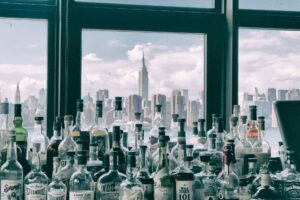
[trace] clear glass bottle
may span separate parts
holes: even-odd
[[[61,126],[59,122],[54,122],[53,127],[53,136],[51,139],[47,148],[47,162],[46,175],[50,178],[52,178],[53,170],[53,162],[52,162],[54,157],[58,157],[59,155],[58,149],[60,142],[61,144],[62,139],[61,134],[61,130],[60,132],[61,127],[59,126]]]
[[[103,161],[104,155],[104,154],[109,152],[109,139],[106,125],[105,125],[103,117],[103,101],[98,100],[97,102],[96,100],[96,126],[94,127],[93,128],[90,133],[90,144],[97,144],[98,146],[98,152],[97,154],[100,161]]]
[[[127,163],[126,160],[126,155],[122,148],[121,147],[120,143],[121,131],[120,126],[114,126],[113,129],[113,138],[112,147],[111,151],[117,151],[118,153],[118,169],[121,173],[125,174],[126,172]],[[112,161],[114,160],[111,160],[111,165],[113,164]]]
[[[160,139],[159,137],[159,164],[155,173],[153,177],[154,181],[154,199],[157,200],[174,200],[174,182],[173,178],[170,174],[169,172],[168,159],[167,150],[168,146],[167,145],[167,141],[165,137],[161,137]]]
[[[215,200],[219,199],[217,197],[218,190],[217,192],[217,186],[218,182],[217,181],[217,177],[215,173],[215,164],[214,162],[210,162],[208,166],[208,170],[206,176],[205,176],[203,181],[204,187],[204,198],[201,199],[210,200]]]
[[[244,176],[239,179],[239,199],[242,200],[251,200],[251,195],[249,187],[249,178],[246,176]]]
[[[216,164],[216,168],[215,169],[217,174],[222,171],[222,152],[217,150],[216,145],[216,141],[217,137],[215,133],[211,133],[209,136],[208,141],[208,149],[207,153],[211,156],[211,161],[215,163]]]
[[[47,189],[49,180],[48,179],[47,175],[41,171],[40,158],[40,153],[39,155],[41,143],[33,143],[32,146],[32,169],[25,178],[24,181],[25,200],[40,199],[46,199],[47,197]]]
[[[195,174],[195,179],[193,188],[194,194],[194,199],[204,199],[204,187],[205,189],[204,180],[208,175],[208,165],[210,161],[211,156],[208,154],[201,154],[200,157],[200,159],[202,167],[202,171],[198,173]]]
[[[7,161],[1,166],[0,173],[0,177],[1,183],[0,181],[1,189],[1,195],[0,199],[2,200],[19,199],[21,200],[23,197],[23,169],[21,165],[17,160],[17,159],[16,136],[14,131],[9,131],[8,134],[8,142],[7,157]]]
[[[98,159],[98,145],[94,143],[92,144],[90,144],[89,155],[89,159],[87,163],[87,169],[90,173],[93,178],[94,181],[97,181],[101,174],[101,171],[103,167],[103,162]],[[103,157],[104,159],[104,154]]]
[[[280,158],[281,162],[281,164],[284,168],[285,167],[285,163],[286,159],[285,154],[286,156],[285,152],[285,148],[282,141],[279,141],[278,144],[279,148],[278,149],[278,154]]]
[[[59,156],[61,160],[61,163],[62,167],[66,166],[67,154],[67,152],[72,152],[76,153],[78,149],[78,145],[76,143],[73,139],[71,134],[71,130],[73,121],[73,116],[71,115],[66,115],[64,118],[65,130],[64,128],[65,134],[65,136],[61,143],[60,142],[58,150],[59,152]]]
[[[178,141],[178,133],[179,129],[178,122],[179,115],[177,114],[172,114],[172,118],[170,126],[170,136],[171,140],[169,144],[169,145],[170,150],[169,148],[170,152],[174,146],[175,146]]]
[[[188,139],[187,143],[190,144],[196,145],[198,142],[198,122],[196,121],[191,124],[193,124],[192,131],[192,135],[190,135],[190,137]]]
[[[78,158],[78,170],[72,174],[69,185],[69,196],[70,200],[87,200],[85,199],[94,200],[95,184],[91,175],[87,170],[86,168],[87,160],[87,152],[83,150],[84,151],[78,151],[77,160]]]
[[[121,182],[125,180],[126,176],[118,171],[118,155],[119,155],[118,151],[111,151],[112,161],[111,169],[100,177],[97,182],[97,192],[96,190],[97,195],[97,199],[106,200],[119,200],[120,192],[120,186]]]
[[[6,143],[6,136],[8,129],[8,121],[9,107],[9,103],[7,102],[2,102],[0,105],[0,150],[1,152]]]
[[[138,172],[137,177],[142,184],[143,184],[144,192],[144,199],[147,200],[154,200],[154,181],[152,177],[150,175],[148,169],[148,165],[146,157],[147,151],[147,145],[140,145],[140,167]]]
[[[207,141],[205,129],[205,119],[202,118],[198,120],[199,124],[198,141],[194,146],[194,152],[198,152],[200,154],[202,152],[207,151],[207,147],[206,143]]]
[[[247,122],[247,115],[242,115],[240,116],[239,131],[239,138],[240,140],[243,144],[244,148],[244,152],[251,152],[252,150],[252,144],[248,141],[247,136],[248,125]]]
[[[63,162],[64,166],[62,166],[62,160],[60,161],[61,165],[61,178],[64,184],[69,188],[69,182],[72,175],[76,170],[77,172],[77,167],[75,166],[74,155],[75,157],[75,153],[74,151],[70,151],[68,152],[67,152],[64,159],[66,159]],[[68,197],[68,192],[67,195]]]
[[[159,103],[157,106],[156,104],[156,110],[152,125],[152,129],[150,130],[149,137],[149,141],[150,149],[149,149],[151,156],[157,148],[158,144],[159,134],[159,127],[164,127],[163,122],[163,118],[161,112],[162,107]]]
[[[159,148],[157,148],[154,152],[149,159],[151,166],[152,164],[151,169],[152,167],[151,172],[155,172],[157,167],[159,164]],[[161,137],[165,137],[168,141],[170,140],[169,136],[166,136],[165,133],[165,127],[160,127],[159,130],[159,138]],[[167,152],[169,155],[169,149],[168,147]]]
[[[128,132],[127,126],[125,124],[123,118],[123,114],[122,101],[122,97],[115,97],[115,101],[114,116],[114,120],[112,124],[111,125],[110,131],[112,132],[113,131],[113,127],[115,126],[119,126],[122,131],[124,132]]]
[[[135,114],[135,119],[133,124],[132,125],[131,131],[133,132],[137,131],[135,129],[137,124],[142,124],[143,126],[142,116],[140,112],[135,112],[134,116]]]
[[[57,157],[53,157],[53,168],[52,177],[52,181],[48,186],[47,196],[47,200],[66,200],[67,196],[67,189],[66,185],[62,182],[61,178],[61,174],[60,159]]]
[[[255,143],[259,138],[259,130],[257,124],[257,106],[255,105],[251,105],[253,106],[249,106],[250,114],[250,119],[247,131],[246,137],[248,142],[253,146]]]
[[[207,136],[208,138],[210,134],[215,134],[216,132],[217,119],[217,117],[218,119],[217,114],[212,114],[212,128],[211,129],[207,131]]]
[[[120,186],[120,195],[119,200],[143,200],[144,198],[144,191],[142,183],[137,179],[137,173],[138,169],[136,166],[136,153],[134,152],[128,152],[128,159],[127,157],[128,163],[127,172],[127,176],[126,180],[123,181]]]
[[[217,134],[216,141],[216,148],[218,151],[222,151],[223,148],[225,144],[225,137],[227,134],[225,130],[224,129],[223,123],[223,119],[220,117],[217,118],[216,127],[216,136]]]

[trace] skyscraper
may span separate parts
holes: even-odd
[[[193,122],[197,121],[200,116],[201,103],[199,101],[191,100],[193,101],[188,101],[187,118],[187,126],[191,127],[193,126]]]
[[[152,119],[154,119],[154,116],[156,111],[155,106],[158,104],[162,105],[162,109],[163,123],[166,127],[167,123],[166,112],[166,104],[167,100],[166,95],[161,94],[157,94],[152,96],[151,107]]]
[[[148,92],[149,88],[148,83],[149,82],[148,79],[148,74],[147,67],[146,67],[144,54],[143,52],[142,65],[143,65],[141,70],[139,72],[139,84],[138,86],[139,90],[139,94],[144,100],[148,100]]]
[[[276,101],[276,89],[274,88],[268,88],[267,93],[267,97],[268,99],[267,100],[272,103],[272,102]]]
[[[17,82],[17,85],[15,97],[15,104],[20,104],[21,102],[21,98],[19,86],[19,82]]]
[[[173,90],[171,96],[171,113],[174,114],[174,113],[179,115],[179,118],[187,118],[186,105],[186,98],[182,95],[182,91],[180,90]]]
[[[128,99],[127,114],[128,112],[128,121],[134,121],[135,117],[135,113],[138,112],[142,112],[142,97],[138,95],[130,95]]]
[[[96,100],[100,100],[104,101],[104,100],[109,98],[109,90],[107,89],[101,89],[97,91],[96,94]]]
[[[277,93],[278,91],[277,95],[277,99],[280,100],[286,100],[286,95],[288,91],[289,90],[278,90]]]

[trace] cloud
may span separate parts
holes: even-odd
[[[128,47],[128,45],[124,43],[120,42],[122,41],[116,40],[110,40],[107,42],[107,46],[114,47],[120,47],[124,48]]]
[[[83,55],[83,60],[87,62],[100,62],[104,59],[102,59],[98,57],[97,56],[95,53],[90,53],[86,54],[84,57]]]
[[[40,45],[37,43],[30,43],[32,44],[28,44],[26,47],[29,49],[33,49],[38,47]]]

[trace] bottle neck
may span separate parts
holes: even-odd
[[[71,131],[71,123],[69,122],[65,122],[65,126],[64,130],[65,134],[64,132],[65,138],[72,138]]]
[[[97,117],[99,118],[96,118],[96,122],[98,130],[101,130],[105,128],[104,121],[105,120],[101,117]]]
[[[89,161],[97,161],[98,159],[98,147],[96,146],[92,146],[94,147],[90,146],[89,155]]]
[[[14,117],[13,123],[15,128],[22,128],[22,123],[23,121],[21,116],[16,116],[18,117]]]
[[[168,162],[167,151],[166,145],[162,145],[164,146],[160,146],[159,151],[159,169],[166,168],[167,170],[168,166]]]
[[[178,166],[183,167],[184,167],[184,161],[186,157],[186,151],[185,144],[179,144],[178,151],[178,159],[177,163],[178,161]]]
[[[232,134],[233,138],[239,137],[238,136],[238,126],[236,125],[231,124],[230,127],[230,133]]]
[[[154,122],[154,126],[158,127],[156,128],[163,127],[162,120],[163,120],[161,112],[157,112],[155,113]]]
[[[122,110],[115,110],[114,113],[115,117],[114,115],[114,120],[117,121],[122,121]]]
[[[59,171],[59,163],[55,162],[54,161],[53,168],[52,176],[54,180],[60,180],[60,179],[59,176],[60,178],[59,174],[60,176]]]
[[[42,122],[36,122],[34,128],[34,132],[37,134],[43,134],[43,129]]]
[[[216,139],[214,139],[210,138],[208,141],[208,150],[211,151],[215,151],[216,149]]]
[[[53,137],[55,140],[61,140],[62,139],[61,132],[60,130],[54,130]]]
[[[83,112],[79,110],[77,110],[76,118],[75,122],[75,126],[79,129],[77,130],[81,130],[83,123],[82,124],[83,116]]]
[[[39,152],[33,152],[32,165],[32,169],[36,171],[40,171],[41,168],[40,163],[40,157],[38,153]]]
[[[113,148],[120,148],[120,140],[114,139],[112,145]]]
[[[8,144],[7,156],[7,160],[17,160],[17,153],[16,142],[14,141],[9,141]]]
[[[118,159],[117,155],[113,155],[113,160],[111,168],[112,171],[117,171],[118,169]]]
[[[147,171],[146,158],[146,151],[144,149],[140,149],[140,155],[141,153],[140,162],[140,171]]]

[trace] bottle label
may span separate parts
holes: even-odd
[[[194,192],[193,194],[193,181],[176,181],[176,200],[191,200],[195,199],[193,197]]]
[[[162,187],[159,186],[155,187],[155,193],[154,191],[155,197],[154,199],[157,200],[173,200],[173,188],[171,187]]]
[[[23,195],[23,189],[22,180],[1,180],[1,200],[21,200]]]
[[[70,200],[93,200],[94,198],[94,192],[92,191],[86,190],[88,191],[79,191],[77,192],[71,191],[69,197]]]
[[[287,200],[297,200],[295,199],[299,200],[300,198],[300,182],[286,182],[286,181],[282,183],[283,187],[283,190],[282,190],[284,199]]]
[[[62,191],[64,190],[58,189],[53,189],[55,190],[48,191],[47,196],[47,200],[66,200],[66,192]]]
[[[29,184],[25,185],[25,200],[42,200],[46,199],[47,191],[47,185],[45,184],[35,183],[31,183],[33,184]]]
[[[141,200],[145,199],[143,197],[143,195],[142,191],[128,191],[128,193],[125,192],[121,195],[123,196],[120,196],[119,200]]]
[[[120,184],[115,184],[117,183],[109,182],[111,183],[99,184],[98,185],[98,191],[102,191],[100,193],[100,199],[107,200],[119,200]]]

